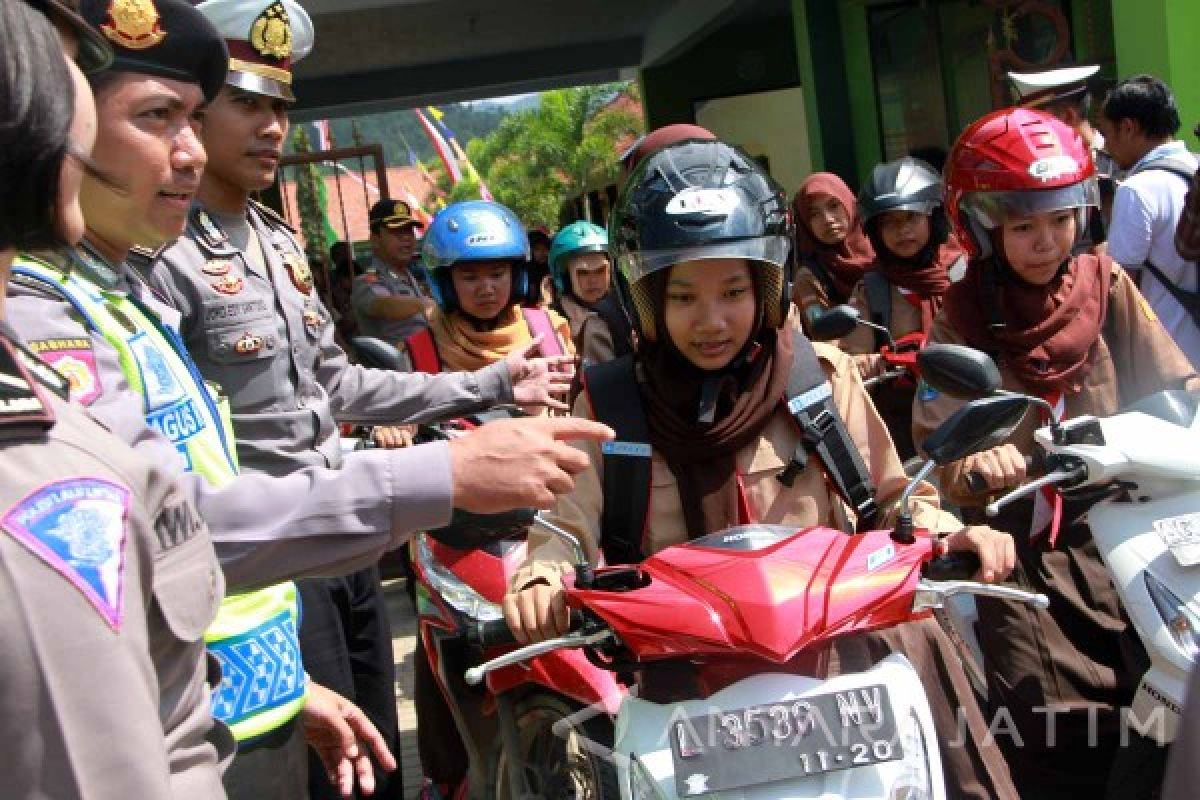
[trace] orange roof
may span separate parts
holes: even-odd
[[[350,241],[363,241],[369,238],[368,212],[371,205],[382,199],[377,184],[376,172],[368,166],[365,177],[358,172],[357,164],[343,162],[344,170],[324,176],[328,206],[329,221],[339,236]],[[405,190],[411,193],[419,205],[429,211],[428,201],[433,193],[433,187],[415,166],[394,166],[387,169],[387,187],[392,199],[410,201]],[[294,168],[286,168],[282,189],[285,217],[299,229]],[[345,235],[348,227],[350,236]],[[302,245],[304,237],[299,236]]]

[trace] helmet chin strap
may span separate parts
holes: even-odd
[[[755,362],[762,350],[762,346],[755,338],[751,338],[736,357],[724,367],[718,370],[704,370],[704,377],[701,387],[697,411],[697,423],[706,427],[714,424],[722,389],[731,381],[736,381],[739,373]]]

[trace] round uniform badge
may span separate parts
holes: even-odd
[[[302,315],[304,324],[309,334],[315,337],[319,331],[323,321],[321,314],[314,308],[306,308]]]
[[[207,275],[218,277],[227,275],[231,271],[232,263],[227,260],[210,260],[201,267],[201,271]]]
[[[308,295],[313,288],[314,284],[312,271],[304,258],[295,254],[284,255],[284,262],[293,284],[302,294]]]
[[[247,355],[256,353],[262,350],[264,345],[264,340],[262,336],[255,335],[248,332],[239,337],[234,346],[234,351],[240,355]]]
[[[234,295],[240,293],[244,287],[244,281],[241,277],[227,274],[210,283],[213,289],[222,294],[229,295]]]

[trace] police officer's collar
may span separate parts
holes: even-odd
[[[238,251],[229,238],[227,234],[210,212],[200,205],[194,205],[189,213],[189,227],[194,235],[194,239],[209,256],[230,258],[237,255]]]
[[[91,245],[86,238],[76,247],[60,251],[67,260],[62,266],[71,271],[77,271],[90,281],[101,288],[110,290],[118,288],[121,283],[121,271],[119,266],[114,266]]]

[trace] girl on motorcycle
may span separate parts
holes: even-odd
[[[643,160],[627,183],[610,225],[620,293],[638,334],[639,347],[631,360],[651,442],[650,495],[640,546],[642,556],[744,522],[777,523],[797,527],[824,525],[854,532],[857,521],[853,507],[832,490],[818,458],[789,463],[801,437],[784,401],[793,367],[793,346],[810,346],[790,329],[786,291],[791,228],[785,196],[752,159],[722,142],[689,140],[668,146]],[[866,668],[891,651],[902,650],[925,680],[941,741],[961,740],[955,708],[964,708],[967,742],[944,753],[953,797],[1016,797],[1002,759],[987,739],[982,717],[956,652],[936,623],[928,620],[838,641],[825,656],[832,673]],[[877,490],[881,527],[895,514],[892,505],[907,482],[898,457],[849,357],[832,347],[817,344],[818,367],[831,390],[833,403]],[[572,565],[566,545],[534,528],[529,535],[529,560],[515,575],[504,603],[506,621],[521,642],[561,635],[569,627],[560,575]],[[984,580],[1001,580],[1012,566],[1012,540],[983,527],[966,529],[938,509],[935,490],[924,484],[916,491],[916,524],[947,532],[949,548],[979,552]],[[576,490],[556,506],[550,519],[579,537],[593,561],[603,549],[615,561],[599,533],[606,500],[603,489],[604,458],[600,448],[585,448],[594,467],[578,476]],[[575,415],[595,418],[590,385],[575,403]]]
[[[946,208],[957,235],[971,255],[966,277],[950,287],[928,342],[964,343],[993,355],[999,365],[1005,389],[1046,398],[1060,419],[1080,415],[1108,416],[1130,402],[1162,389],[1200,387],[1189,362],[1167,335],[1127,274],[1105,255],[1070,255],[1098,193],[1090,151],[1075,132],[1047,114],[1026,109],[1005,109],[979,119],[962,134],[950,154],[946,174]],[[1019,559],[1017,581],[1052,598],[1049,611],[978,597],[980,643],[986,660],[991,711],[1005,723],[997,737],[1007,753],[1022,797],[1065,798],[1102,795],[1118,747],[1122,708],[1128,707],[1142,671],[1130,660],[1142,651],[1092,539],[1084,514],[1097,498],[1044,494],[1005,509],[995,526],[1014,535]],[[1049,421],[1032,412],[1004,444],[945,467],[941,484],[947,497],[961,506],[968,521],[981,518],[980,507],[992,496],[1025,483],[1034,430]],[[913,412],[914,439],[919,441],[964,403],[922,385]],[[972,472],[986,482],[986,490],[975,493],[965,487]]]
[[[527,264],[528,246],[523,226],[513,212],[499,203],[484,201],[467,201],[446,206],[432,221],[423,242],[422,257],[432,295],[437,306],[430,318],[429,327],[405,339],[404,348],[412,370],[430,373],[480,369],[506,358],[522,358],[536,349],[541,356],[574,358],[574,349],[568,322],[552,310],[522,307],[519,299],[528,296],[530,276]],[[559,410],[566,410],[566,404],[558,404]]]
[[[549,265],[554,297],[554,306],[569,322],[576,350],[584,363],[602,363],[632,351],[630,325],[612,291],[612,272],[608,252],[608,236],[603,227],[581,220],[566,226],[557,233],[552,241],[549,254]]]

